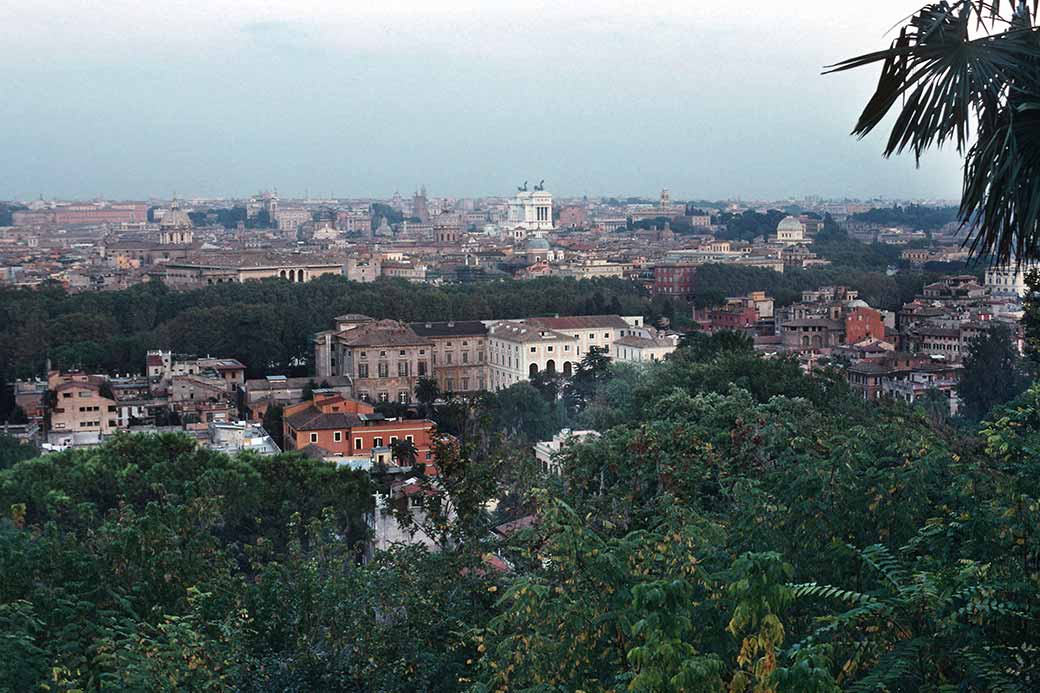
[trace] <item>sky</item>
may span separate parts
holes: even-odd
[[[815,194],[826,197],[957,198],[960,162],[952,150],[931,154],[917,168],[911,156],[883,160],[880,132],[860,141],[848,135],[876,80],[876,69],[822,76],[822,66],[888,45],[892,27],[917,7],[914,0],[838,3],[828,0],[717,2],[705,0],[518,2],[507,0],[269,0],[265,1],[199,0],[5,0],[0,6],[5,39],[0,49],[0,199],[65,198],[144,199],[150,197],[237,196],[276,188],[283,198],[302,195],[348,197],[407,195],[424,183],[432,196],[507,195],[525,180],[542,180],[556,196],[653,195],[667,187],[675,199],[777,199]]]

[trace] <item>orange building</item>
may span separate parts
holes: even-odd
[[[316,395],[314,400],[287,407],[283,414],[283,445],[286,450],[301,450],[312,445],[334,455],[378,458],[385,456],[383,461],[389,462],[390,446],[401,439],[412,442],[417,452],[417,463],[426,464],[428,474],[435,473],[432,445],[435,430],[433,422],[428,420],[390,419],[376,413],[370,404],[333,395]]]
[[[883,316],[880,312],[868,307],[856,307],[845,316],[845,344],[856,344],[866,339],[885,340],[885,328]]]
[[[82,374],[60,374],[53,372],[49,374],[49,385],[55,396],[51,412],[50,428],[53,433],[78,437],[86,435],[100,437],[113,433],[118,427],[117,403],[114,399],[104,396],[101,392],[102,379]]]

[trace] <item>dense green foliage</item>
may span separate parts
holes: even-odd
[[[36,457],[39,451],[32,445],[22,443],[18,440],[8,435],[0,434],[0,470],[7,468],[18,462]]]
[[[901,271],[891,276],[879,271],[853,267],[832,266],[803,270],[789,270],[781,274],[768,269],[727,265],[706,265],[697,269],[696,281],[698,287],[706,287],[695,295],[694,302],[698,307],[717,304],[728,296],[742,295],[755,290],[764,290],[775,299],[777,305],[786,305],[801,299],[801,292],[828,285],[844,285],[859,291],[861,297],[871,305],[881,309],[896,309],[919,293],[925,284],[939,279],[940,275],[921,271]]]
[[[1028,363],[1021,356],[1013,340],[1012,330],[1007,326],[997,325],[977,336],[968,344],[968,352],[964,358],[964,370],[958,383],[957,392],[962,402],[961,416],[976,422],[984,417],[995,407],[1006,403],[1021,394],[1029,386]]]
[[[890,207],[879,207],[850,215],[852,220],[889,226],[897,226],[909,228],[913,230],[935,230],[957,220],[957,207],[938,207],[914,204],[909,204],[904,206],[894,205]]]
[[[50,455],[0,471],[0,653],[0,689],[27,690],[44,682],[54,690],[107,687],[138,690],[523,691],[1023,691],[1036,690],[1040,572],[1040,385],[992,411],[977,433],[936,426],[927,411],[857,400],[841,380],[828,374],[806,377],[795,362],[761,360],[743,339],[724,334],[693,337],[667,362],[646,367],[611,365],[593,354],[571,381],[524,383],[480,399],[436,404],[435,418],[460,434],[460,444],[440,451],[443,497],[425,498],[423,518],[402,507],[397,513],[437,537],[443,552],[403,547],[357,562],[372,485],[363,476],[294,455],[233,458],[196,450],[186,437],[120,437],[99,449]],[[562,478],[534,472],[524,449],[559,425],[598,428],[602,436],[571,447],[561,457]],[[499,540],[490,540],[489,527],[534,512],[537,523]],[[500,573],[482,562],[492,552],[512,567]]]
[[[747,210],[739,214],[728,212],[724,212],[713,219],[713,223],[724,225],[726,230],[718,234],[719,239],[749,241],[761,236],[765,237],[776,233],[777,226],[786,214],[778,210],[768,210],[765,214],[752,210]]]
[[[158,284],[143,284],[123,291],[69,295],[56,285],[36,290],[0,289],[0,374],[8,378],[42,374],[49,358],[54,368],[78,367],[106,372],[140,372],[146,349],[161,347],[183,353],[210,354],[238,358],[248,366],[250,378],[272,372],[288,372],[311,358],[311,334],[331,327],[333,316],[349,312],[409,321],[508,318],[544,315],[605,313],[618,308],[626,314],[645,314],[649,300],[636,284],[619,280],[580,281],[548,278],[522,282],[502,281],[479,286],[435,286],[410,284],[401,280],[383,280],[370,284],[352,283],[341,277],[323,277],[301,285],[278,280],[223,284],[189,292],[173,292]]]

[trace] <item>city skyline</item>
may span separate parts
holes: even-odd
[[[823,65],[885,45],[887,29],[911,7],[889,0],[866,8],[818,2],[780,9],[763,3],[750,14],[665,3],[635,13],[620,3],[558,7],[507,4],[493,9],[462,1],[431,7],[405,2],[383,4],[376,10],[318,3],[271,2],[258,9],[227,1],[200,9],[162,3],[144,8],[118,1],[101,8],[67,8],[54,1],[0,9],[0,20],[17,27],[2,60],[13,85],[0,121],[0,145],[7,157],[0,173],[0,198],[143,199],[176,191],[184,197],[245,196],[276,184],[288,194],[322,191],[388,197],[412,179],[460,197],[505,196],[516,184],[517,172],[539,172],[560,197],[648,194],[667,186],[677,199],[783,199],[811,194],[827,197],[957,198],[960,164],[952,152],[926,157],[918,170],[909,156],[884,161],[878,136],[861,144],[847,134],[874,84],[871,71],[823,77]]]

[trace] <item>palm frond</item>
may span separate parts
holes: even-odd
[[[971,250],[976,255],[991,255],[998,265],[1040,257],[1040,112],[1040,31],[1033,26],[1028,4],[1020,1],[1011,8],[1012,15],[1005,18],[1000,0],[946,0],[927,5],[911,17],[889,48],[844,60],[825,69],[828,74],[882,63],[877,85],[852,132],[861,139],[878,127],[892,111],[896,114],[884,150],[885,157],[911,150],[918,162],[926,151],[952,142],[965,159],[959,221],[968,231]],[[972,37],[972,24],[996,30]]]

